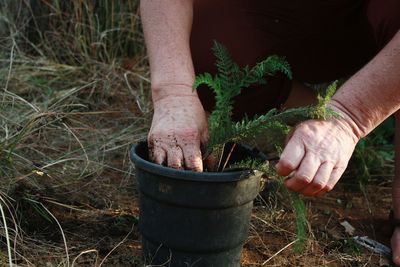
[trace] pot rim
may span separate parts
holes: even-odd
[[[141,169],[154,174],[179,180],[183,180],[201,182],[214,182],[216,183],[237,181],[245,179],[256,172],[253,170],[248,170],[225,172],[196,172],[188,170],[180,170],[153,163],[145,159],[139,155],[138,150],[147,148],[147,142],[140,142],[131,148],[130,157],[136,168]]]

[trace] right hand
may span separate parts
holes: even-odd
[[[203,172],[203,166],[202,157],[200,148],[201,144],[206,142],[208,137],[208,128],[206,114],[202,105],[196,94],[191,95],[169,95],[154,101],[154,113],[151,128],[148,137],[149,150],[150,160],[158,164],[165,164],[170,167],[178,169],[186,169],[198,172]]]

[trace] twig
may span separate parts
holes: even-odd
[[[122,245],[133,231],[134,230],[135,222],[132,226],[131,230],[128,233],[124,238],[123,240],[118,243],[115,247],[111,249],[103,259],[98,266],[98,267],[102,267],[101,266],[105,261],[110,254],[121,245]]]
[[[222,148],[219,153],[219,155],[217,155],[219,159],[218,162],[218,164],[216,170],[217,171],[219,170],[221,165],[222,159],[222,157],[224,153],[225,147],[225,142],[222,146]]]
[[[229,153],[230,154],[228,154],[222,169],[221,171],[223,171],[225,168],[227,164],[228,163],[233,151],[236,146],[236,143],[233,143],[232,147]],[[222,158],[223,154],[223,152],[221,156]]]
[[[89,249],[91,250],[87,250],[82,252],[77,256],[76,256],[72,262],[71,267],[74,267],[76,260],[83,255],[91,253],[94,253],[92,252],[96,253],[96,259],[95,266],[97,266],[98,254],[99,256],[98,251],[99,250],[93,249]]]
[[[288,244],[273,255],[268,259],[262,263],[262,267],[266,266],[267,263],[283,251],[298,241],[298,239],[297,239],[293,241]]]

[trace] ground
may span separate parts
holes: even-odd
[[[10,257],[14,266],[63,267],[142,266],[140,235],[138,227],[139,210],[137,185],[134,168],[129,158],[129,150],[132,145],[145,138],[150,125],[152,109],[149,94],[149,71],[139,19],[138,1],[105,0],[101,1],[16,0],[3,0],[0,10],[0,238],[0,266],[9,266]],[[393,173],[393,123],[389,121],[381,130],[360,141],[348,171],[333,191],[322,197],[305,199],[309,232],[305,249],[297,254],[292,251],[295,238],[295,218],[288,199],[279,191],[273,194],[262,192],[255,201],[248,238],[244,246],[241,262],[244,267],[259,266],[390,266],[390,262],[384,257],[358,246],[351,237],[364,235],[389,246],[391,231],[388,217],[391,207],[390,186]],[[352,234],[346,232],[343,222],[347,222],[356,229]]]
[[[367,200],[362,192],[350,188],[344,181],[336,187],[334,191],[320,198],[310,198],[306,199],[310,229],[310,234],[307,246],[303,252],[297,255],[293,253],[292,246],[286,246],[295,239],[293,217],[292,212],[286,208],[287,204],[278,197],[271,197],[266,206],[260,199],[256,200],[251,222],[251,228],[248,239],[245,243],[242,258],[242,266],[389,266],[387,261],[384,257],[357,246],[351,239],[350,235],[345,233],[345,228],[339,224],[344,221],[348,222],[356,229],[354,235],[367,236],[384,244],[389,245],[391,230],[387,219],[390,208],[389,187],[378,185],[371,185],[367,187]],[[76,266],[96,266],[103,261],[103,266],[142,266],[141,255],[140,235],[137,225],[139,215],[137,191],[134,175],[130,181],[122,181],[127,184],[122,191],[105,194],[108,204],[98,201],[97,207],[90,206],[86,203],[75,203],[83,210],[74,210],[70,207],[62,207],[53,204],[48,207],[57,218],[62,226],[68,244],[70,261],[75,261]],[[56,224],[51,224],[37,214],[31,217],[29,224],[34,226],[29,228],[36,238],[51,241],[54,247],[59,247],[55,251],[59,252],[63,245],[61,234]],[[35,266],[55,266],[51,253],[42,257],[38,254],[34,259]],[[122,180],[117,173],[108,173],[108,179],[118,186]]]

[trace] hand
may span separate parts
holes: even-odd
[[[400,161],[398,160],[400,155],[400,111],[395,112],[395,154],[396,158],[395,163],[395,174],[392,185],[392,196],[393,214],[393,218],[398,220],[400,217]],[[400,227],[398,226],[394,228],[391,239],[392,256],[393,262],[397,265],[395,266],[400,266]]]
[[[359,139],[352,129],[351,124],[342,119],[332,118],[328,120],[308,120],[298,125],[289,140],[281,156],[280,160],[276,166],[278,174],[284,176],[293,175],[285,180],[285,186],[289,189],[307,196],[313,196],[320,195],[331,190],[338,181],[345,170],[349,160]]]
[[[396,266],[400,266],[400,227],[395,227],[394,231],[392,235],[391,240],[392,255],[392,259],[394,263]]]
[[[157,164],[166,164],[170,167],[178,169],[187,169],[199,172],[203,171],[202,157],[200,147],[201,143],[205,143],[208,137],[208,127],[205,112],[196,94],[191,95],[176,95],[166,96],[154,102],[154,113],[151,128],[148,137],[149,151],[150,159]]]

